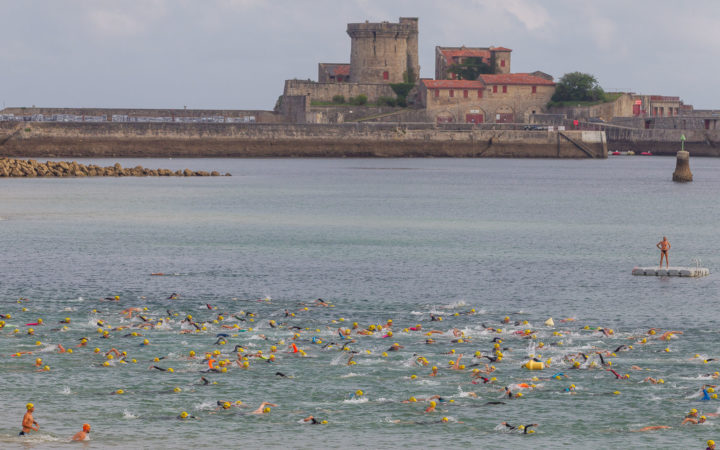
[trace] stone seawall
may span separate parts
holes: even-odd
[[[698,130],[662,129],[638,129],[607,127],[605,132],[608,140],[608,148],[609,152],[618,151],[633,151],[638,154],[642,152],[651,152],[656,155],[675,155],[681,148],[681,136],[686,135],[685,149],[689,151],[691,156],[720,156],[720,130]]]
[[[539,131],[493,130],[478,130],[469,125],[459,125],[444,127],[431,124],[336,124],[332,125],[238,124],[103,123],[0,122],[0,156],[45,157],[493,157],[567,158],[608,157],[604,132],[573,131],[554,133]]]

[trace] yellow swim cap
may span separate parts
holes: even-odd
[[[409,377],[412,379],[416,379],[417,377],[417,375],[413,374]]]
[[[446,423],[450,420],[446,417],[443,417],[442,420],[443,423]]]
[[[357,390],[355,393],[355,395],[359,397],[364,395],[363,391],[361,390]]]
[[[694,408],[689,411],[691,412],[689,413],[694,414],[698,412],[698,410]]]
[[[30,403],[26,404],[26,409],[29,410],[33,408],[34,408],[34,404],[33,403]]]
[[[174,373],[174,369],[172,368],[168,368],[167,371],[171,373]]]
[[[430,404],[431,407],[434,407],[438,404],[434,401],[431,401]]]
[[[713,440],[708,440],[707,442],[707,446],[710,447],[716,444],[715,443]]]
[[[323,420],[322,419],[321,424],[326,424],[329,422],[327,420]]]
[[[109,361],[105,361],[103,364],[103,366],[107,367],[111,366],[110,365]]]
[[[177,392],[181,392],[181,388],[177,387],[175,387],[173,391],[177,393]]]
[[[181,412],[180,416],[183,420],[184,419],[188,417],[188,413],[184,411],[182,412]]]
[[[67,351],[65,352],[69,353],[73,353],[73,349],[67,349]]]
[[[269,413],[271,412],[271,408],[270,407],[266,407],[263,409],[263,413]]]
[[[388,357],[388,356],[387,352],[383,352],[381,356],[384,357]]]
[[[124,394],[124,391],[122,389],[118,389],[117,391],[116,389],[116,394],[120,395]]]
[[[523,395],[521,392],[514,395],[517,397],[522,397]]]
[[[196,354],[194,350],[193,352],[192,349],[189,353],[189,356],[193,357]]]
[[[612,393],[615,395],[619,395],[620,393],[620,391],[617,391],[617,390]]]
[[[144,339],[143,342],[144,345],[149,345],[149,341],[148,339]]]
[[[409,401],[412,402],[417,402],[417,399],[413,396],[409,398]]]
[[[222,405],[223,409],[229,409],[231,406],[230,402],[224,402]]]

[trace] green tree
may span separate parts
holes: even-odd
[[[482,58],[478,57],[469,57],[464,59],[462,63],[454,64],[449,67],[448,71],[456,74],[458,79],[467,80],[477,80],[480,74],[494,74],[494,69],[493,65],[484,62]]]
[[[600,86],[597,80],[593,75],[579,72],[566,73],[558,82],[552,100],[553,102],[569,101],[595,101],[602,100],[606,97],[604,91]]]

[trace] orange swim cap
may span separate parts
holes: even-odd
[[[83,431],[86,432],[90,432],[91,430],[91,426],[89,424],[85,423],[84,425],[83,423]]]

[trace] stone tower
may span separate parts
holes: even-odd
[[[418,52],[418,18],[400,18],[399,23],[382,22],[378,23],[360,23],[348,24],[347,32],[351,39],[350,81],[356,83],[399,83],[404,81],[404,77],[411,75],[413,79],[408,81],[415,82],[419,75]]]

